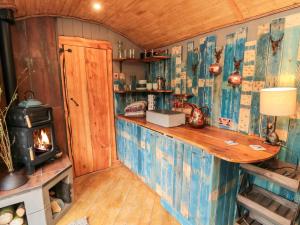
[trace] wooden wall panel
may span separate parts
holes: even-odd
[[[24,100],[24,93],[28,90],[34,91],[36,98],[40,100],[45,104],[49,104],[53,109],[53,113],[55,124],[55,128],[57,143],[62,151],[67,152],[66,135],[66,130],[64,120],[64,115],[62,93],[60,82],[60,75],[57,51],[56,28],[56,19],[48,17],[49,18],[34,18],[16,22],[12,29],[14,56],[15,60],[17,77],[19,81],[28,75],[28,78],[20,85],[18,93],[19,95],[19,100]],[[29,68],[30,74],[28,71]]]
[[[242,29],[232,29],[227,35],[222,32],[217,35],[216,46],[221,47],[224,37],[226,41],[222,60],[223,68],[223,73],[214,78],[213,84],[214,90],[211,94],[213,101],[213,118],[212,125],[219,127],[218,118],[222,117],[233,119],[234,123],[233,129],[245,133],[252,135],[265,136],[264,129],[266,126],[266,117],[260,115],[259,104],[260,97],[259,92],[263,87],[279,87],[288,86],[297,88],[297,111],[295,116],[278,118],[277,131],[281,139],[286,142],[286,146],[281,148],[278,158],[291,163],[297,164],[300,157],[299,147],[300,133],[300,102],[300,13],[295,13],[287,16],[269,20],[265,19],[262,23],[257,26],[252,24]],[[190,79],[192,56],[193,47],[202,42],[209,37],[202,37],[197,39],[189,40],[185,42],[175,44],[167,47],[173,55],[169,61],[171,74],[171,83],[174,84],[173,88],[179,93],[182,91],[178,81],[178,72],[188,71],[187,77]],[[233,70],[233,56],[244,60],[240,72],[243,77],[243,81],[240,87],[233,88],[228,85],[227,80],[228,76]],[[253,179],[257,184],[289,199],[300,202],[300,194],[294,194],[285,189],[260,179]],[[201,101],[203,90],[194,91],[195,85],[193,80],[192,86],[186,89],[196,95],[188,101],[199,104],[204,102]],[[270,37],[277,40],[284,34],[283,40],[277,52],[273,54]],[[200,72],[197,76],[198,82],[203,78],[205,74],[201,68],[206,60],[204,57],[204,62],[200,61],[198,67]],[[175,54],[171,49],[178,49],[182,47],[184,54]],[[160,72],[155,64],[150,66],[154,70],[152,76]],[[246,34],[246,28],[251,33],[256,33],[255,37],[249,38]],[[198,51],[201,57],[201,43]],[[176,59],[180,56],[180,60]]]
[[[108,74],[107,55],[106,50],[102,50],[90,48],[86,48],[85,51],[86,70],[87,88],[88,104],[90,109],[89,114],[90,121],[89,121],[91,132],[92,147],[94,150],[93,154],[93,158],[94,166],[96,170],[107,168],[110,166],[110,153],[113,148],[112,144],[113,140],[110,130],[111,122],[108,118],[113,117],[113,113],[109,109],[108,105],[111,100],[109,91],[110,87],[108,81]],[[101,64],[97,63],[101,61]]]

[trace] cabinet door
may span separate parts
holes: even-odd
[[[176,150],[174,154],[174,188],[173,192],[174,194],[173,207],[176,211],[180,213],[181,211],[181,203],[183,183],[183,176],[184,178],[183,170],[183,165],[184,159],[183,161],[184,153],[184,145],[183,143],[179,141],[175,141],[175,148]]]
[[[140,177],[143,181],[147,183],[146,180],[147,180],[146,175],[146,170],[145,172],[146,165],[145,167],[147,154],[146,147],[146,137],[147,129],[144,128],[139,126],[138,129],[138,139],[139,145],[138,162],[138,173]]]
[[[124,126],[125,122],[122,120],[117,120],[116,125],[117,141],[117,152],[119,160],[123,162],[124,164],[125,154],[125,141],[123,136],[124,130]]]
[[[144,166],[145,180],[148,185],[154,190],[155,190],[156,186],[156,168],[157,164],[156,157],[156,153],[157,137],[158,137],[157,133],[147,129],[146,132],[146,144]]]
[[[192,148],[191,169],[190,190],[190,198],[189,217],[189,221],[193,224],[199,224],[195,222],[197,221],[197,215],[200,205],[200,193],[202,188],[201,186],[202,184],[201,179],[203,179],[202,174],[203,171],[201,170],[202,164],[202,152],[197,149]],[[205,207],[203,204],[201,207]]]
[[[161,151],[161,155],[160,159],[161,164],[160,169],[160,180],[161,194],[162,198],[166,200],[166,201],[169,205],[173,206],[173,200],[174,178],[174,155],[175,151],[176,143],[173,138],[168,137],[163,135],[159,136],[162,140],[161,144],[162,144],[159,148]]]
[[[193,224],[209,225],[211,221],[210,215],[211,207],[211,201],[209,198],[211,194],[213,180],[212,176],[213,162],[212,163],[213,156],[204,152],[200,149],[192,148],[191,165],[190,193],[189,221]]]
[[[124,129],[124,163],[127,167],[131,169],[131,140],[132,136],[130,132],[131,132],[131,123],[125,122]]]
[[[191,172],[192,152],[192,148],[190,145],[184,144],[183,146],[184,150],[183,155],[182,180],[182,186],[181,191],[182,189],[181,195],[180,212],[187,220],[189,217],[190,197],[190,190]]]

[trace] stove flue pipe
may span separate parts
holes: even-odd
[[[13,54],[12,41],[11,31],[10,27],[14,22],[14,17],[13,10],[11,9],[0,9],[0,53],[4,84],[6,100],[8,104],[13,96],[16,86],[16,73]]]

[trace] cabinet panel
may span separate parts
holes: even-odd
[[[159,136],[162,140],[161,144],[163,144],[160,149],[161,149],[161,169],[160,173],[161,179],[160,178],[161,184],[162,198],[163,198],[169,203],[167,204],[173,205],[174,180],[174,174],[175,176],[174,169],[174,157],[175,147],[176,147],[174,139],[163,135]]]
[[[191,172],[192,154],[192,150],[191,146],[184,144],[183,164],[183,168],[182,173],[183,173],[182,184],[181,204],[180,208],[180,212],[184,217],[188,219],[189,217],[190,196],[190,190]]]
[[[191,166],[191,170],[190,191],[190,198],[189,215],[189,219],[192,223],[193,224],[197,224],[196,222],[197,218],[197,214],[200,206],[200,195],[202,182],[200,181],[202,176],[201,163],[202,165],[202,152],[198,151],[193,148],[192,147]]]
[[[176,151],[174,153],[174,179],[173,202],[173,206],[176,211],[179,212],[181,211],[181,204],[183,181],[183,166],[184,148],[184,144],[178,141],[175,141],[175,147]]]
[[[121,160],[124,164],[125,158],[125,139],[123,135],[124,131],[125,122],[121,120],[117,120],[116,124],[117,144],[117,152],[119,160]]]
[[[158,136],[156,132],[152,132],[151,130],[147,130],[146,135],[146,147],[145,162],[144,167],[145,165],[145,172],[146,182],[154,191],[155,189],[156,185],[156,168],[157,164],[156,157],[156,152],[157,138]]]
[[[118,141],[118,149],[119,155],[125,158],[125,165],[130,168],[141,177],[141,179],[160,195],[162,199],[162,205],[183,224],[196,225],[200,224],[205,225],[215,224],[220,225],[229,225],[233,224],[235,213],[235,197],[237,189],[238,175],[238,164],[229,163],[219,159],[195,147],[146,128],[138,126],[134,126],[127,122],[117,123],[118,129],[123,130],[118,137],[124,141]],[[125,146],[121,150],[119,146]]]

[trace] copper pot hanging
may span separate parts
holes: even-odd
[[[228,83],[233,86],[236,87],[234,86],[239,86],[242,82],[242,77],[239,71],[241,62],[242,62],[242,59],[238,60],[237,61],[235,57],[234,59],[234,63],[235,71],[232,72],[228,78]]]
[[[221,58],[222,50],[223,52],[223,46],[220,50],[216,50],[215,48],[215,54],[216,62],[210,65],[209,68],[209,72],[214,75],[218,75],[221,74],[222,71],[222,67],[220,63],[219,62]]]

